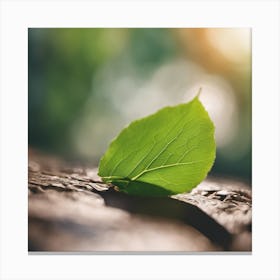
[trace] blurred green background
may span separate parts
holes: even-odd
[[[251,128],[251,30],[239,28],[211,28],[157,29],[149,28],[115,29],[30,28],[28,34],[28,136],[29,146],[72,160],[78,160],[96,165],[110,142],[124,126],[134,119],[148,115],[167,105],[173,105],[191,100],[202,86],[201,100],[216,125],[217,159],[210,174],[235,177],[251,181]]]

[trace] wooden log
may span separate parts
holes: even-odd
[[[251,251],[251,190],[247,185],[237,182],[214,178],[206,180],[190,192],[165,198],[141,197],[127,195],[116,191],[111,187],[105,184],[99,184],[100,179],[97,175],[97,169],[87,166],[70,164],[54,157],[30,150],[29,157],[28,182],[29,194],[29,251],[104,252],[110,253],[115,252],[148,252],[152,253],[163,252],[232,251]]]

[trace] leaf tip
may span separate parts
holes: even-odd
[[[200,95],[202,91],[202,87],[200,87],[197,94],[195,98],[198,99],[199,99]]]

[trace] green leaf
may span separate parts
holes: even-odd
[[[113,140],[105,154],[102,158],[99,165],[99,175],[104,182],[113,184],[119,188],[119,190],[130,194],[156,196],[166,196],[178,193],[189,191],[204,179],[214,163],[216,147],[214,137],[214,126],[207,112],[199,100],[197,95],[191,102],[173,107],[166,107],[152,115],[132,122],[129,126],[122,130],[116,139]]]

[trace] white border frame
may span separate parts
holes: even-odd
[[[12,1],[1,1],[0,21],[1,105],[1,206],[0,273],[1,279],[163,279],[280,279],[279,260],[279,204],[279,101],[279,1],[143,1],[139,2],[117,1]],[[27,246],[27,193],[26,188],[27,178],[27,27],[253,27],[253,251],[252,255],[161,255],[151,256],[135,255],[131,256],[69,255],[28,255]]]

